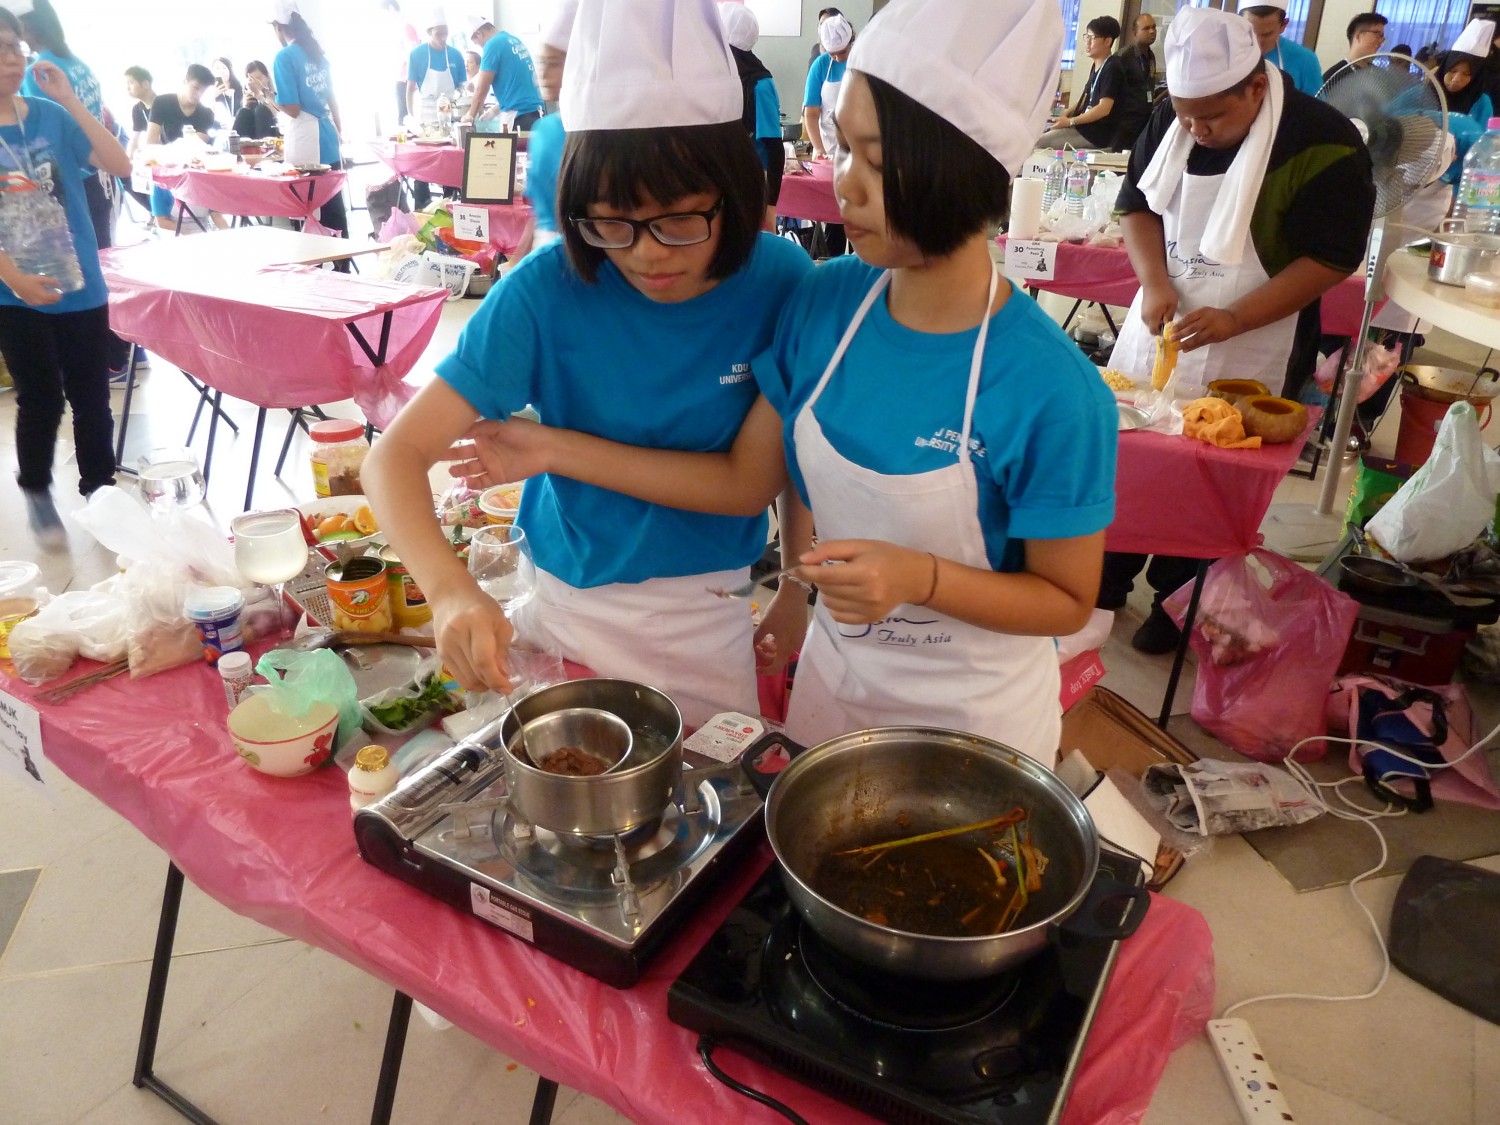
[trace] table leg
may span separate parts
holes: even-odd
[[[372,349],[370,345],[354,322],[349,322],[346,326],[372,365],[378,368],[385,365],[393,313],[389,310],[383,314],[378,349]]]
[[[197,1125],[216,1125],[216,1121],[154,1075],[153,1066],[184,879],[175,863],[169,863],[153,958],[135,1070],[132,1080],[134,1086],[152,1091],[185,1118]]]
[[[120,424],[116,434],[115,454],[116,470],[134,475],[135,470],[123,465],[123,454],[129,422],[131,405],[134,391],[137,367],[137,347],[131,342],[131,358],[125,388]]]
[[[538,1075],[529,1125],[547,1125],[551,1122],[559,1085],[554,1081]]]
[[[203,476],[206,487],[210,479],[212,460],[214,450],[218,420],[223,413],[222,408],[222,391],[214,391],[210,405],[211,409],[208,436],[203,463]]]
[[[389,1125],[402,1061],[412,1005],[411,997],[398,990],[394,994],[370,1125]]]
[[[212,396],[207,386],[189,374],[183,374],[199,395],[199,399],[185,444],[191,445],[204,405],[211,404]],[[239,431],[237,423],[220,408],[217,414],[237,437]]]
[[[1062,330],[1066,332],[1074,317],[1078,312],[1083,303],[1083,298],[1075,299],[1074,304],[1065,318],[1061,325]]]
[[[1119,330],[1115,323],[1110,315],[1108,307],[1104,302],[1097,302],[1103,316],[1111,332],[1118,338]]]
[[[1211,560],[1201,559],[1198,563],[1188,606],[1182,625],[1180,638],[1162,704],[1162,708],[1157,724],[1159,728],[1165,730],[1169,721],[1174,700],[1189,646],[1189,642],[1208,569]]]
[[[244,506],[244,511],[250,511],[258,465],[258,459],[263,437],[267,412],[267,407],[258,407],[255,432],[252,444],[251,455]]]

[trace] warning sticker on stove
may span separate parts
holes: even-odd
[[[684,748],[721,762],[730,762],[736,760],[749,744],[755,741],[764,731],[764,726],[759,720],[743,714],[730,712],[717,715],[686,739],[683,744]]]
[[[528,917],[483,886],[471,882],[471,907],[476,915],[528,942],[534,942],[533,924]]]

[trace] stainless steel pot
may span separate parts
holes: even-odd
[[[1095,886],[1100,842],[1093,821],[1081,802],[1048,769],[1002,744],[950,730],[891,726],[853,733],[826,742],[795,759],[775,780],[765,810],[766,829],[794,906],[822,938],[850,957],[893,974],[935,980],[964,980],[993,975],[1030,957],[1045,947],[1051,933],[1077,912],[1075,932],[1102,938],[1128,937],[1144,915],[1145,891],[1120,885]],[[881,834],[916,833],[975,822],[1001,814],[1018,805],[1027,809],[1033,839],[1049,860],[1042,890],[1034,895],[1018,927],[997,935],[949,937],[913,933],[874,923],[838,907],[813,889],[811,881],[820,860],[832,851],[869,842]],[[1123,894],[1142,904],[1129,911],[1115,910],[1115,923],[1096,924],[1095,915]]]
[[[642,684],[612,679],[579,679],[541,689],[521,699],[501,723],[500,736],[511,804],[516,813],[538,826],[560,833],[594,836],[622,834],[659,818],[677,791],[682,771],[682,719],[676,706],[664,693]],[[549,774],[520,759],[508,750],[523,723],[560,710],[580,707],[601,709],[618,717],[630,727],[633,742],[624,762],[609,773],[582,777]]]
[[[1463,231],[1462,220],[1444,220],[1442,231],[1431,236],[1428,272],[1429,278],[1443,284],[1462,287],[1469,273],[1492,273],[1500,263],[1500,235]]]
[[[1500,393],[1500,372],[1491,367],[1484,367],[1475,372],[1438,366],[1409,364],[1400,369],[1401,380],[1421,398],[1436,402],[1449,404],[1459,401],[1467,401],[1477,406],[1485,406]]]

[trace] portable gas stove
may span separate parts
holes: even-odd
[[[881,1119],[899,1125],[1039,1125],[1059,1121],[1094,1014],[1114,964],[1119,942],[1057,936],[1044,950],[1014,969],[990,979],[948,983],[898,978],[858,964],[824,943],[803,921],[786,894],[778,868],[773,863],[669,989],[668,1013],[671,1020],[701,1033],[700,1050],[720,1043]],[[1104,852],[1100,869],[1127,884],[1140,882],[1138,862]]]
[[[628,988],[683,915],[711,886],[722,865],[754,841],[763,802],[737,764],[719,765],[685,751],[683,782],[659,819],[621,836],[567,837],[527,823],[509,807],[497,720],[405,781],[395,792],[356,814],[353,825],[361,856],[371,864],[615,987]]]

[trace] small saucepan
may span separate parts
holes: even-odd
[[[1462,221],[1446,220],[1442,231],[1431,236],[1428,271],[1429,278],[1442,284],[1461,287],[1470,273],[1492,273],[1500,263],[1500,235],[1452,229],[1455,224]]]

